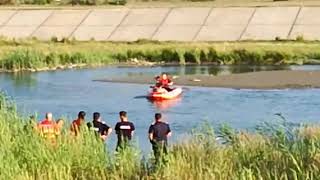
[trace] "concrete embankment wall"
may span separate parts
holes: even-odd
[[[120,41],[133,41],[139,39],[149,39],[165,41],[167,40],[186,41],[227,41],[250,40],[273,40],[277,37],[284,39],[294,39],[298,36],[302,36],[307,40],[320,40],[320,7],[254,7],[246,8],[242,7],[234,8],[154,8],[132,9],[125,8],[115,9],[62,10],[0,10],[0,35],[12,38],[19,38],[36,37],[42,40],[48,40],[54,37],[63,38],[61,37],[71,38],[73,37],[78,40],[88,40],[93,39],[97,40]]]

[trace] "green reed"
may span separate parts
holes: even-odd
[[[76,137],[70,135],[67,125],[61,136],[59,136],[56,144],[52,145],[39,136],[33,129],[35,122],[23,117],[16,111],[15,104],[2,93],[0,99],[0,179],[209,179],[309,179],[318,179],[320,175],[320,128],[316,126],[302,126],[292,127],[285,123],[279,122],[275,124],[264,124],[252,132],[239,132],[227,126],[223,126],[215,130],[206,124],[195,130],[171,146],[169,155],[165,157],[166,163],[162,166],[153,166],[153,159],[148,156],[142,158],[139,149],[133,146],[120,153],[111,152],[94,134],[85,127],[81,131],[81,135]]]
[[[269,65],[316,64],[320,64],[320,42],[314,42],[282,41],[258,42],[230,42],[226,43],[218,42],[194,42],[190,43],[178,42],[164,42],[141,40],[134,42],[127,43],[123,42],[98,42],[94,41],[82,42],[74,40],[56,41],[45,42],[34,40],[10,40],[0,39],[0,69],[7,71],[38,70],[44,70],[60,68],[67,68],[70,66],[99,66],[111,64],[127,63],[134,59],[141,61],[143,66],[143,61],[153,62],[157,64],[169,63],[182,64],[196,64],[209,63],[219,65]]]

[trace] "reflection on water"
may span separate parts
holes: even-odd
[[[226,71],[229,71],[229,74],[236,74],[240,73],[255,72],[264,71],[281,70],[291,70],[290,67],[291,66],[229,66]]]
[[[205,65],[190,65],[186,66],[173,66],[153,67],[148,69],[157,68],[163,69],[162,73],[163,72],[166,72],[171,74],[180,75],[178,76],[187,75],[194,75],[198,74],[205,75],[219,75],[236,74],[241,73],[256,72],[261,71],[282,70],[294,70],[296,66],[286,66],[288,65],[280,66],[253,66],[241,65],[227,66]],[[138,71],[140,72],[132,71],[134,72],[129,72],[125,75],[130,76],[136,75],[135,76],[150,74],[149,73],[148,71]],[[320,69],[320,66],[317,68]]]
[[[10,79],[11,79],[15,86],[32,87],[36,86],[37,81],[36,78],[32,77],[35,76],[31,73],[27,72],[17,72],[19,73],[14,73],[10,75],[7,74]]]
[[[167,109],[172,108],[176,106],[180,103],[181,103],[182,96],[181,98],[181,95],[180,97],[173,99],[169,100],[165,100],[159,101],[149,100],[149,102],[153,104],[158,110],[162,111],[169,110]]]
[[[0,73],[0,91],[4,91],[10,95],[8,96],[15,96],[15,91],[22,92],[26,90],[31,90],[35,89],[38,85],[38,82],[37,73],[19,72],[17,73]]]

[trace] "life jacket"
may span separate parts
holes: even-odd
[[[159,80],[162,86],[170,86],[168,84],[172,81],[169,79],[161,79]]]
[[[38,128],[40,132],[40,134],[41,136],[46,138],[48,139],[52,139],[56,137],[56,123],[54,121],[50,121],[46,119],[42,121],[38,124]]]

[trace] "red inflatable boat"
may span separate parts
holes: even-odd
[[[165,100],[174,99],[178,97],[182,94],[182,88],[174,88],[173,90],[168,92],[168,91],[165,90],[161,92],[159,92],[151,90],[151,92],[149,92],[148,97],[149,99],[154,100]]]

